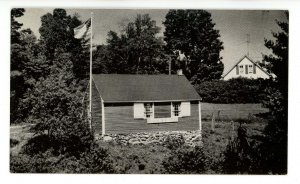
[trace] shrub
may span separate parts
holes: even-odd
[[[206,81],[199,84],[195,86],[197,91],[203,99],[203,102],[214,103],[261,103],[266,97],[265,90],[267,86],[268,82],[267,80],[259,79],[236,78],[235,79],[231,79],[227,81],[220,80],[214,81]],[[255,98],[252,97],[255,96]]]
[[[51,148],[56,145],[55,142],[51,141],[47,135],[39,135],[34,137],[33,136],[30,140],[29,138],[28,142],[22,147],[21,152],[23,154],[32,155],[32,156],[37,154],[39,153],[43,153],[50,149]]]
[[[181,134],[180,133],[179,137],[178,137],[174,135],[168,135],[165,140],[163,144],[163,145],[169,149],[174,150],[179,148],[183,146],[185,142],[185,140]]]
[[[170,155],[170,156],[165,159],[162,164],[164,168],[166,173],[173,174],[188,174],[199,173],[203,173],[206,171],[207,161],[205,156],[201,147],[190,148],[188,147],[182,147],[181,149],[173,150]]]
[[[114,171],[112,165],[112,161],[108,154],[108,151],[95,144],[94,144],[89,151],[85,152],[83,152],[80,156],[79,162],[81,167],[81,168],[79,171],[79,172],[84,173],[113,173]]]
[[[237,131],[238,136],[234,140],[229,142],[224,153],[224,160],[222,163],[223,172],[227,174],[245,174],[256,173],[256,165],[258,164],[255,160],[255,148],[254,144],[250,144],[248,141],[247,136],[247,129],[244,127],[240,125]]]
[[[52,150],[50,149],[44,152],[39,152],[34,155],[23,154],[15,155],[11,155],[10,162],[10,171],[14,173],[113,173],[112,162],[108,154],[108,151],[94,144],[90,149],[84,152],[78,157],[68,154],[60,155],[54,155]]]
[[[56,161],[60,158],[56,157],[52,154],[51,150],[49,150],[43,153],[38,153],[33,156],[25,154],[11,155],[10,160],[10,171],[14,173],[50,173],[55,172],[54,169],[56,168],[55,165]]]
[[[10,154],[10,172],[15,173],[26,173],[30,172],[31,165],[30,164],[31,159],[30,156],[22,154],[16,155],[14,155]]]

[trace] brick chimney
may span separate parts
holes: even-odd
[[[184,75],[183,74],[183,73],[182,69],[178,69],[177,71],[177,75],[180,76]]]

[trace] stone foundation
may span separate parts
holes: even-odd
[[[168,137],[170,137],[176,139],[183,139],[185,142],[185,144],[193,147],[196,146],[202,146],[201,133],[200,131],[165,131],[163,132],[145,132],[141,133],[121,134],[108,134],[104,136],[98,135],[96,135],[96,140],[101,140],[107,142],[112,142],[123,145],[132,145],[141,144],[145,145],[150,144],[159,144],[163,145]]]

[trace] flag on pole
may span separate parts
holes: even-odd
[[[77,39],[82,39],[89,40],[90,44],[90,64],[89,79],[90,77],[89,84],[89,105],[88,116],[90,128],[92,129],[92,90],[92,53],[93,49],[92,34],[92,28],[93,24],[92,22],[93,16],[93,12],[91,12],[91,18],[90,18],[82,24],[75,28],[74,29],[74,37]]]
[[[74,37],[78,39],[90,39],[91,35],[91,18],[89,19],[82,24],[75,28],[74,29]]]

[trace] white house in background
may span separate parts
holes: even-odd
[[[228,80],[234,78],[242,77],[246,78],[250,78],[254,79],[261,78],[266,79],[270,78],[271,74],[270,74],[262,68],[247,56],[245,56],[237,62],[228,72],[223,75],[223,80]]]

